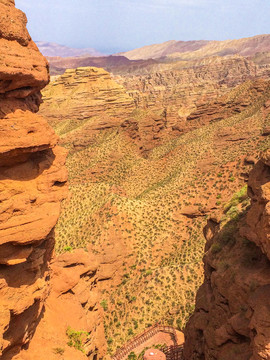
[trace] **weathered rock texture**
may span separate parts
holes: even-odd
[[[54,229],[60,213],[60,203],[67,194],[67,172],[64,165],[67,151],[57,146],[58,138],[42,117],[37,114],[41,99],[40,90],[49,82],[48,65],[46,59],[42,56],[26,30],[26,16],[16,8],[13,0],[0,0],[0,50],[1,54],[0,65],[0,356],[2,360],[40,358],[53,358],[48,355],[52,350],[43,346],[47,344],[43,342],[34,358],[31,351],[25,355],[20,352],[26,349],[41,321],[47,321],[46,331],[53,333],[54,338],[67,344],[68,339],[65,334],[67,322],[82,327],[78,329],[90,332],[85,354],[97,354],[95,342],[97,338],[101,349],[104,344],[102,321],[96,292],[91,292],[87,285],[94,284],[97,266],[87,253],[64,255],[53,263],[51,271],[48,266],[53,254],[54,244]],[[75,358],[70,349],[65,359]],[[77,314],[77,322],[70,322]],[[54,328],[56,318],[59,326]],[[61,334],[59,327],[65,327]],[[87,357],[81,352],[82,359]]]
[[[224,104],[224,100],[229,104],[225,106],[230,107],[230,101],[224,99],[219,100],[219,96],[224,96],[236,86],[248,80],[253,80],[257,78],[269,79],[269,72],[265,69],[258,69],[255,63],[242,57],[235,55],[236,56],[218,57],[213,57],[196,61],[191,61],[187,63],[178,63],[166,65],[169,68],[164,68],[160,70],[153,69],[151,72],[145,75],[134,75],[127,74],[121,77],[115,77],[116,81],[123,85],[127,90],[130,96],[132,96],[138,108],[149,109],[158,113],[166,113],[167,124],[168,128],[175,131],[175,135],[179,135],[179,131],[182,132],[184,128],[190,128],[191,124],[186,121],[197,118],[203,113],[209,102],[217,101],[212,112],[219,112]]]
[[[268,150],[262,154],[261,159],[255,166],[250,175],[248,186],[248,193],[251,198],[251,208],[239,219],[232,219],[223,226],[217,224],[217,219],[210,219],[205,230],[205,235],[207,240],[206,249],[206,254],[204,258],[205,268],[205,281],[197,293],[196,309],[187,326],[185,334],[186,342],[184,351],[185,359],[209,359],[228,360],[234,358],[241,360],[251,359],[258,360],[270,358],[270,302],[270,265],[269,239],[270,229],[269,212],[270,190],[270,155]]]
[[[82,146],[101,130],[108,129],[118,126],[128,117],[135,108],[135,106],[132,98],[128,96],[123,87],[112,80],[110,74],[102,69],[91,67],[86,67],[73,70],[66,70],[65,74],[59,77],[44,90],[44,102],[41,108],[41,112],[45,115],[51,124],[55,126],[58,125],[60,134],[67,134],[66,141],[73,143],[74,147]]]
[[[51,290],[45,305],[45,311],[28,349],[21,351],[19,355],[13,360],[33,360],[37,359],[42,360],[57,360],[62,353],[65,359],[71,359],[81,360],[86,359],[101,358],[105,355],[106,351],[103,322],[103,312],[100,305],[100,296],[97,286],[99,265],[96,259],[88,253],[80,249],[71,253],[66,253],[54,259],[51,264],[50,279]],[[81,352],[73,346],[66,345],[72,338],[67,336],[68,329],[76,333],[82,332],[79,338],[81,341]],[[47,351],[41,351],[42,348]]]
[[[62,138],[63,143],[68,144],[70,149],[81,149],[93,143],[102,130],[118,129],[135,142],[142,153],[146,154],[152,149],[167,139],[176,137],[183,133],[196,129],[214,121],[218,121],[243,112],[247,109],[262,96],[269,83],[262,80],[252,81],[244,83],[247,79],[256,79],[257,71],[255,65],[251,62],[238,56],[234,57],[210,59],[200,62],[195,62],[193,67],[180,70],[153,73],[147,76],[131,76],[111,78],[110,74],[102,69],[94,68],[79,68],[75,70],[67,70],[65,74],[50,83],[44,91],[44,102],[41,107],[41,112],[50,122]],[[116,81],[124,85],[128,89],[129,97],[124,88],[116,83]]]
[[[57,138],[52,130],[43,119],[34,113],[38,108],[41,96],[39,91],[49,82],[48,65],[31,39],[26,29],[26,17],[21,11],[16,9],[13,1],[2,1],[0,3],[1,18],[0,23],[1,34],[0,43],[1,58],[0,67],[0,201],[0,261],[1,265],[0,306],[0,353],[2,359],[11,359],[32,337],[39,320],[44,310],[44,302],[48,294],[49,288],[46,279],[48,275],[48,262],[52,255],[54,243],[53,229],[59,216],[60,202],[66,194],[66,187],[67,173],[64,167],[65,151],[56,146]]]

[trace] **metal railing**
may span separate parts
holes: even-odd
[[[136,336],[119,349],[112,358],[114,360],[123,360],[129,353],[160,332],[171,333],[174,344],[175,345],[164,348],[164,353],[166,351],[172,354],[169,360],[180,360],[180,357],[175,357],[177,352],[175,348],[183,348],[177,344],[177,337],[175,328],[171,326],[167,326],[161,325],[158,323],[148,328],[142,333]]]

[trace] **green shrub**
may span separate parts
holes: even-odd
[[[71,252],[73,250],[71,246],[66,246],[63,248],[64,252]]]
[[[76,331],[69,326],[66,331],[66,335],[68,336],[69,340],[67,344],[68,346],[73,347],[78,350],[82,352],[84,352],[83,345],[83,343],[88,333],[84,331]]]
[[[235,193],[231,199],[224,207],[224,211],[227,212],[231,209],[229,208],[235,207],[243,201],[247,199],[248,198],[247,191],[247,185],[244,185],[239,191]]]
[[[112,337],[108,338],[107,342],[109,346],[110,345],[113,343],[113,339],[111,338]]]
[[[152,270],[146,270],[145,275],[146,276],[152,275]]]
[[[128,360],[137,360],[137,358],[136,354],[132,351],[128,356]]]
[[[100,303],[100,304],[104,310],[105,311],[109,310],[108,309],[108,305],[107,300],[103,299]]]

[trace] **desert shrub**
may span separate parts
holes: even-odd
[[[108,309],[108,304],[107,300],[103,299],[100,303],[100,304],[104,310],[105,311],[109,310]]]
[[[224,207],[224,211],[227,212],[233,207],[235,207],[240,203],[248,198],[247,191],[247,185],[244,185],[239,191],[235,193],[231,199]]]
[[[64,252],[71,252],[73,250],[71,246],[65,246],[63,249]]]
[[[77,331],[73,329],[70,327],[68,327],[66,331],[66,335],[68,336],[69,340],[67,344],[68,346],[73,347],[78,350],[82,352],[84,352],[83,345],[83,343],[88,333],[84,331]]]
[[[132,351],[128,356],[128,360],[137,360],[137,358],[136,354]]]

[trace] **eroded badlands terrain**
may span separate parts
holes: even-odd
[[[88,246],[97,257],[109,259],[110,264],[103,267],[105,276],[108,280],[101,287],[102,295],[101,302],[105,311],[105,327],[109,353],[113,354],[117,348],[150,325],[158,321],[183,329],[194,307],[194,296],[203,279],[202,259],[205,243],[203,229],[211,215],[218,219],[234,194],[246,194],[246,184],[249,172],[258,159],[260,152],[269,146],[270,85],[267,72],[257,74],[255,66],[237,55],[230,58],[205,60],[204,66],[177,70],[165,70],[159,73],[154,71],[146,76],[111,75],[99,68],[86,67],[69,70],[58,77],[44,90],[41,111],[60,136],[62,144],[69,149],[68,165],[71,196],[65,202],[62,214],[56,230],[57,252],[63,252],[67,249]],[[233,208],[228,216],[232,217],[241,212],[241,208]]]
[[[172,43],[127,54],[106,58],[106,62],[113,65],[114,69],[101,69],[104,59],[89,64],[89,58],[71,59],[50,59],[52,67],[57,63],[58,75],[49,82],[49,66],[26,30],[26,16],[15,7],[14,0],[0,0],[1,21],[0,46],[1,53],[0,72],[0,275],[0,354],[2,360],[61,359],[93,359],[110,358],[118,348],[156,322],[185,331],[186,341],[183,355],[185,359],[269,359],[269,171],[270,87],[268,56],[270,39],[267,35],[224,44],[210,42]]]

